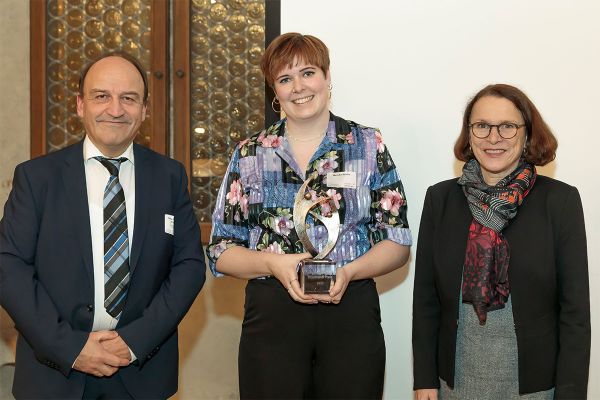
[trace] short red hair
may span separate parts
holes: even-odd
[[[328,47],[319,39],[310,35],[304,35],[294,32],[289,32],[281,35],[274,39],[266,49],[261,61],[261,69],[269,86],[273,89],[275,79],[278,73],[286,67],[291,68],[295,59],[314,65],[320,68],[326,76],[330,63]]]

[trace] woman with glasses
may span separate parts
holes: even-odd
[[[513,86],[498,84],[485,87],[467,104],[460,135],[454,147],[455,156],[465,163],[461,177],[436,184],[427,190],[418,238],[413,305],[414,388],[417,400],[450,399],[586,399],[590,348],[589,288],[584,220],[580,197],[576,188],[536,173],[536,165],[545,165],[554,159],[557,146],[556,140],[536,108],[523,92]]]
[[[406,201],[399,175],[378,130],[363,126],[330,113],[331,81],[328,48],[315,36],[287,33],[276,38],[265,51],[261,65],[266,80],[276,96],[272,107],[285,113],[285,118],[240,143],[234,151],[219,193],[213,217],[213,230],[208,251],[211,270],[217,277],[224,274],[248,280],[238,362],[241,399],[382,398],[385,363],[385,345],[380,322],[379,298],[373,278],[401,267],[407,260],[412,240],[406,216]],[[336,271],[334,285],[326,273],[297,273],[298,262],[312,257],[319,259],[306,264]],[[323,253],[332,263],[320,260]]]

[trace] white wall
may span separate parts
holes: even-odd
[[[486,84],[501,82],[513,84],[525,91],[535,103],[559,140],[557,160],[539,171],[579,187],[584,207],[588,239],[593,328],[600,325],[600,256],[593,250],[600,241],[599,182],[596,163],[600,146],[599,120],[600,108],[600,2],[593,0],[571,2],[550,0],[460,1],[308,0],[282,0],[282,32],[293,31],[316,35],[329,46],[332,60],[333,112],[363,124],[381,128],[404,182],[409,202],[409,222],[416,240],[424,195],[428,185],[458,175],[461,166],[453,158],[452,147],[460,128],[463,109],[470,96]],[[381,290],[382,316],[388,351],[385,399],[408,399],[412,397],[411,338],[411,313],[414,258],[407,271],[399,271],[377,282]],[[594,328],[590,377],[600,376],[600,336]],[[589,399],[600,399],[600,382],[590,378]]]

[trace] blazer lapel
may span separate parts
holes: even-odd
[[[133,241],[130,253],[130,273],[132,274],[136,267],[146,233],[150,205],[148,199],[152,199],[152,178],[153,174],[152,170],[153,166],[149,160],[147,150],[135,144],[134,143],[135,181],[135,213]]]
[[[69,209],[73,212],[69,220],[80,243],[79,249],[83,259],[86,270],[93,285],[94,274],[93,265],[91,235],[89,211],[83,153],[83,140],[70,148],[65,157],[65,167],[62,172],[62,177]]]

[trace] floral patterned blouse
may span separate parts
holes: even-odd
[[[306,171],[301,171],[293,157],[290,145],[285,134],[285,119],[277,122],[265,130],[239,143],[234,152],[219,192],[212,220],[213,226],[210,243],[207,250],[210,269],[217,276],[223,275],[215,269],[217,258],[229,247],[239,245],[253,250],[277,253],[300,253],[305,251],[297,236],[293,222],[293,208],[295,196],[307,177],[314,176],[308,189],[314,200],[319,196],[330,196],[330,201],[317,206],[317,212],[328,214],[334,206],[338,211],[341,225],[338,241],[328,257],[340,267],[363,255],[376,243],[388,239],[403,245],[412,245],[412,238],[407,219],[407,208],[404,190],[393,161],[377,129],[366,127],[330,114],[330,120],[327,132],[309,163]],[[314,246],[319,252],[327,243],[327,230],[318,220],[309,215],[306,221],[309,227],[307,233]],[[347,172],[356,177],[356,184],[327,186],[328,177],[337,172]]]

